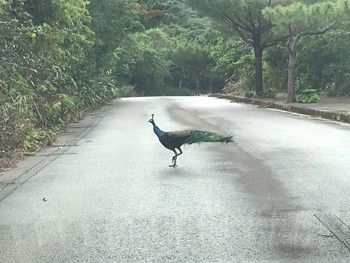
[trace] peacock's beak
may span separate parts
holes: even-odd
[[[150,115],[153,117],[148,121],[149,122],[153,124],[154,122],[153,118],[154,118],[154,114]]]

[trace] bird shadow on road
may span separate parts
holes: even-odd
[[[158,171],[159,177],[160,179],[179,178],[190,178],[199,177],[200,175],[198,172],[191,168],[187,166],[178,166],[176,167],[168,167],[160,168]]]

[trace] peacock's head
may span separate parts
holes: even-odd
[[[150,120],[147,122],[151,122],[150,123],[154,124],[154,120],[153,117],[154,119],[154,114],[150,115],[152,116]]]

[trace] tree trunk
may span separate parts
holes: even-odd
[[[211,80],[209,80],[209,94],[213,94],[213,85]]]
[[[295,82],[295,78],[296,60],[296,44],[299,38],[298,36],[294,37],[291,37],[288,42],[287,45],[289,57],[288,68],[288,72],[287,91],[287,102],[296,102]]]
[[[182,87],[182,83],[183,79],[181,75],[178,87],[180,90]]]
[[[181,68],[180,79],[178,87],[180,89],[182,89],[182,84],[185,77],[186,79],[185,71],[186,70],[182,69]]]
[[[199,76],[198,72],[194,72],[194,76],[196,85],[196,94],[197,96],[200,95],[200,91],[201,89],[200,85]]]
[[[258,43],[254,44],[255,65],[255,88],[256,96],[262,96],[263,94],[263,84],[262,65],[262,59],[263,49],[261,46],[260,40]]]

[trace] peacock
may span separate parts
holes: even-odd
[[[225,143],[233,142],[233,138],[231,135],[225,136],[212,132],[208,131],[196,130],[189,130],[171,131],[165,132],[160,129],[155,123],[154,118],[154,114],[152,114],[152,118],[148,121],[153,125],[153,130],[156,135],[163,146],[168,149],[174,152],[175,155],[172,158],[172,164],[168,167],[176,167],[177,165],[176,160],[177,162],[177,157],[183,153],[181,146],[184,144],[189,144],[205,142],[227,142]],[[175,150],[178,149],[179,153]]]

